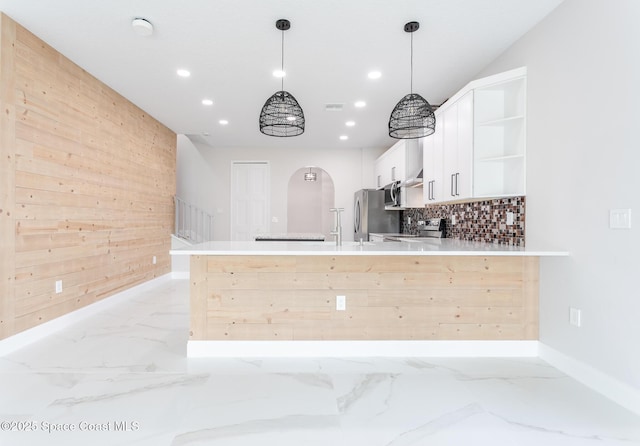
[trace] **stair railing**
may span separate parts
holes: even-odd
[[[176,196],[174,197],[175,205],[175,235],[178,237],[194,243],[199,243],[213,240],[213,221],[214,217],[200,208],[192,204],[187,202]]]

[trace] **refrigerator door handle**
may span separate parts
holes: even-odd
[[[361,220],[361,208],[360,201],[359,197],[356,197],[354,208],[354,233],[357,233],[356,234],[360,232]]]

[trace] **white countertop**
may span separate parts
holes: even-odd
[[[325,241],[325,237],[324,234],[318,233],[267,233],[263,234],[259,234],[255,236],[255,241]]]
[[[359,242],[346,241],[338,248],[334,241],[318,242],[234,241],[221,241],[207,242],[184,248],[171,250],[170,255],[370,255],[425,255],[448,256],[567,256],[569,252],[550,249],[541,249],[533,247],[518,247],[478,242],[472,242],[453,239],[434,239],[430,241],[416,242],[411,243],[403,242],[364,242],[361,246]]]

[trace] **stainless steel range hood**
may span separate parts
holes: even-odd
[[[419,169],[419,171],[415,172],[415,173],[400,184],[401,187],[418,187],[422,186],[423,182],[423,169]]]

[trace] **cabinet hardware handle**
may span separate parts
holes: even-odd
[[[454,184],[455,174],[451,174],[451,196],[455,196],[454,189]]]
[[[459,196],[458,186],[459,182],[459,173],[456,173],[455,176],[456,176],[455,183],[456,196]]]
[[[429,183],[431,183],[431,199],[434,200],[435,200],[435,195],[434,191],[435,185],[435,180],[433,180]]]

